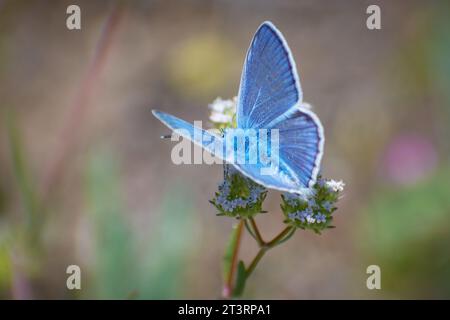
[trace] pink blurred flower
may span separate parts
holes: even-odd
[[[387,148],[384,159],[384,168],[390,179],[399,184],[413,184],[429,175],[433,170],[437,163],[437,156],[436,151],[433,145],[426,137],[416,134],[405,134],[396,137]]]

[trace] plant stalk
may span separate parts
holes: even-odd
[[[253,217],[250,217],[249,219],[256,237],[256,240],[258,244],[260,247],[265,245],[265,244],[264,240],[263,240],[259,230]]]
[[[230,271],[224,285],[223,292],[223,297],[227,299],[231,298],[233,290],[233,280],[236,267],[238,258],[238,253],[242,236],[242,231],[245,221],[244,219],[241,219],[237,227],[237,237],[233,251]]]
[[[264,245],[260,245],[260,248],[257,254],[252,261],[246,271],[246,278],[248,278],[252,273],[260,261],[267,251],[274,247],[287,235],[290,233],[293,227],[289,226],[285,228],[279,233],[279,234],[270,241],[267,243],[262,242],[263,244]],[[258,234],[256,230],[258,230],[255,222],[252,218],[251,222],[256,234]]]

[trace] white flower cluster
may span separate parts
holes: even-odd
[[[210,121],[216,124],[230,124],[233,122],[233,118],[236,112],[237,96],[232,99],[225,100],[219,97],[218,96],[209,107],[211,110]]]
[[[328,188],[335,192],[341,192],[344,190],[345,184],[342,180],[338,181],[332,180],[326,180],[326,182],[325,182]]]

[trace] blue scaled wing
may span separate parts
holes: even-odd
[[[190,140],[194,143],[200,146],[212,154],[219,158],[223,160],[224,152],[223,146],[222,137],[216,135],[204,130],[176,117],[166,113],[160,111],[152,110],[153,115],[169,128],[179,135]]]
[[[248,50],[242,72],[238,98],[237,113],[237,127],[242,128],[270,128],[274,123],[282,121],[293,109],[297,103],[302,100],[302,93],[294,61],[286,42],[280,32],[269,22],[264,22],[257,31]]]
[[[286,169],[293,174],[294,179],[301,187],[308,188],[312,187],[316,181],[317,176],[320,168],[320,163],[323,155],[324,137],[323,128],[317,116],[311,111],[306,109],[298,108],[283,121],[275,125],[272,129],[278,129],[279,133],[279,144],[280,170]]]
[[[274,126],[271,130],[278,129],[278,136],[279,140],[278,155],[272,150],[272,159],[271,163],[262,165],[261,163],[253,164],[235,164],[235,167],[241,172],[258,183],[267,187],[288,192],[306,194],[316,181],[317,175],[319,171],[321,159],[323,154],[324,136],[322,127],[319,120],[314,113],[306,109],[299,108],[294,112],[287,119]],[[268,170],[270,174],[264,173],[270,165],[276,166],[277,170],[272,171]]]
[[[237,124],[238,128],[273,129],[279,129],[279,146],[277,162],[278,170],[271,175],[261,174],[261,165],[255,164],[235,165],[243,174],[267,187],[289,192],[304,193],[315,183],[318,174],[323,153],[324,139],[323,128],[317,116],[310,110],[302,105],[302,93],[294,61],[286,42],[280,32],[269,22],[264,22],[259,28],[254,37],[247,54],[241,79],[237,110]]]

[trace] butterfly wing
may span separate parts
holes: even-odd
[[[272,157],[270,163],[264,164],[259,163],[255,164],[234,164],[239,171],[256,182],[269,188],[295,193],[307,194],[315,183],[320,166],[320,162],[323,154],[324,135],[319,121],[315,114],[308,110],[303,109],[299,109],[286,120],[280,123],[273,128],[278,130],[278,154],[272,150],[271,153]],[[267,170],[272,164],[276,169],[267,174],[262,170]]]
[[[286,120],[277,124],[274,128],[279,130],[279,149],[280,163],[290,169],[295,177],[297,182],[303,187],[311,188],[316,181],[317,176],[319,172],[321,160],[323,155],[324,143],[325,139],[321,123],[317,116],[312,111],[298,107]]]
[[[152,112],[154,116],[160,120],[164,124],[172,130],[177,134],[192,141],[195,144],[200,146],[212,154],[219,158],[223,159],[224,153],[223,146],[222,137],[211,133],[195,126],[187,122],[169,114],[159,111],[153,110]]]
[[[237,127],[242,128],[269,128],[274,124],[283,120],[293,109],[298,102],[302,100],[302,92],[294,61],[286,42],[281,34],[271,22],[264,22],[259,28],[255,34],[247,53],[241,77],[237,107]]]
[[[261,175],[261,166],[257,164],[251,164],[235,165],[241,172],[259,183],[268,187],[290,192],[303,193],[315,183],[323,153],[324,140],[323,127],[315,114],[301,104],[302,92],[294,61],[286,42],[280,32],[269,22],[264,22],[256,33],[247,54],[242,75],[237,110],[237,125],[241,128],[257,128],[279,129],[279,146],[277,162],[278,170],[271,175]]]
[[[294,61],[286,42],[280,32],[269,22],[264,22],[256,33],[247,54],[241,78],[237,109],[237,128],[255,128],[278,129],[279,135],[279,150],[275,160],[277,170],[271,174],[262,174],[263,165],[259,164],[234,164],[236,168],[246,176],[267,187],[289,192],[306,193],[316,180],[323,152],[324,138],[322,125],[316,115],[301,104],[302,93]],[[222,159],[230,157],[225,157],[225,151],[217,152],[217,145],[222,142],[222,138],[211,134],[180,119],[161,112],[153,111],[154,115],[166,125],[173,130],[209,151]],[[202,134],[209,143],[205,143]]]
[[[304,194],[308,192],[308,189],[301,186],[291,177],[293,176],[286,175],[281,171],[276,174],[265,175],[261,174],[262,166],[254,164],[234,164],[234,167],[239,171],[245,176],[251,179],[257,183],[267,188],[274,189],[291,193],[299,193]]]

